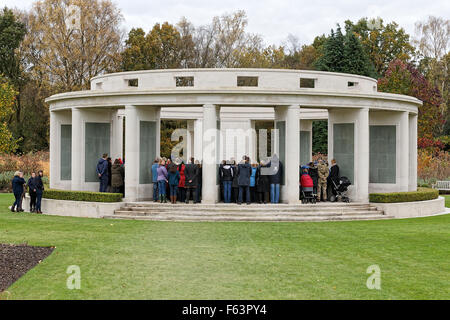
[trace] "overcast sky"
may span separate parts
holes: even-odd
[[[214,0],[113,0],[121,10],[124,16],[124,26],[127,31],[134,27],[141,27],[147,32],[156,22],[167,22],[175,24],[183,15],[196,26],[209,23],[214,16],[235,11],[241,9],[247,13],[248,19],[247,32],[261,34],[267,44],[282,44],[290,33],[298,37],[301,44],[310,43],[316,35],[327,33],[338,23],[342,23],[347,19],[355,21],[362,17],[374,18],[379,17],[383,18],[385,22],[395,21],[411,35],[414,35],[414,23],[419,20],[424,20],[430,15],[439,16],[450,19],[450,0],[444,0],[344,0],[223,0],[219,1]],[[0,0],[0,6],[17,7],[21,9],[28,9],[35,0]]]

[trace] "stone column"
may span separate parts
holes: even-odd
[[[287,107],[286,112],[286,137],[285,150],[286,154],[284,168],[285,172],[286,192],[286,201],[290,204],[294,204],[299,202],[299,161],[300,141],[299,137],[300,125],[299,117],[300,109],[299,105],[292,105]]]
[[[417,191],[417,121],[418,115],[410,113],[409,116],[409,187],[409,191]]]
[[[49,150],[50,156],[50,188],[56,188],[55,183],[59,180],[60,166],[59,156],[61,151],[60,148],[58,136],[59,132],[57,122],[57,115],[55,111],[50,111],[50,146]]]
[[[363,108],[358,111],[357,119],[355,140],[355,170],[356,198],[355,200],[359,202],[369,202],[369,108]]]
[[[409,125],[409,112],[403,110],[400,114],[399,132],[400,148],[399,147],[400,152],[399,157],[400,157],[400,161],[398,170],[400,179],[399,184],[400,191],[408,191],[409,183],[409,143],[410,145],[409,138],[409,132],[410,134]]]
[[[136,127],[138,123],[138,111],[135,106],[127,105],[125,108],[125,195],[126,201],[136,201],[138,197],[139,171],[139,127]]]
[[[187,123],[186,142],[186,151],[185,151],[187,155],[186,159],[188,160],[193,156],[197,159],[194,155],[194,121],[196,120],[188,120]]]
[[[194,120],[193,140],[194,138],[193,154],[195,158],[201,160],[203,156],[202,152],[203,134],[203,123],[202,119],[196,119],[197,120]]]
[[[123,117],[120,113],[119,115],[119,110],[114,110],[112,113],[112,128],[111,151],[111,156],[113,162],[116,158],[123,158]]]
[[[205,104],[203,107],[203,135],[202,148],[203,146],[202,157],[203,162],[202,169],[202,203],[215,203],[217,198],[217,188],[216,184],[217,172],[217,133],[217,119],[219,114],[217,106],[212,104]]]
[[[71,185],[71,190],[83,191],[84,175],[85,162],[84,149],[84,122],[83,115],[84,111],[78,108],[72,108],[72,150]]]

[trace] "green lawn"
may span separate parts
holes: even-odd
[[[60,217],[8,212],[7,207],[12,201],[12,195],[1,194],[0,199],[0,243],[25,243],[41,246],[56,246],[55,252],[11,286],[3,296],[13,299],[450,299],[450,215],[402,220],[341,222],[299,223],[194,223],[131,221]],[[81,269],[81,290],[66,289],[66,268],[71,265],[78,265]],[[381,290],[370,290],[366,287],[367,267],[375,264],[381,268]]]

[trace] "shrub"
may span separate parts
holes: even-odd
[[[418,169],[418,181],[422,184],[426,184],[431,185],[437,181],[435,180],[449,180],[450,176],[450,153],[445,151],[441,151],[435,154],[429,151],[418,149],[418,164],[417,162]]]
[[[387,203],[406,202],[421,201],[437,199],[439,195],[439,191],[434,189],[428,188],[418,188],[418,191],[404,192],[382,193],[375,193],[369,194],[369,201],[377,203]]]
[[[49,151],[39,151],[39,152],[23,154],[23,155],[4,154],[0,154],[0,173],[19,170],[24,172],[25,174],[30,175],[32,171],[36,172],[42,169],[47,177],[49,174]]]
[[[61,190],[53,189],[44,190],[43,198],[59,200],[83,201],[94,202],[121,202],[123,195],[120,193],[103,193],[97,192],[79,191]]]

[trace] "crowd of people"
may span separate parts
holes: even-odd
[[[99,192],[103,192],[120,193],[125,194],[124,182],[125,176],[125,172],[124,161],[120,158],[115,159],[113,163],[112,160],[105,152],[99,160],[96,168],[96,172],[98,176],[100,183]]]
[[[153,201],[157,202],[166,203],[167,201],[167,194],[169,194],[169,199],[172,204],[174,204],[178,201],[188,203],[192,200],[195,203],[201,203],[202,179],[202,164],[197,160],[192,157],[189,159],[189,163],[185,164],[183,160],[177,159],[173,161],[164,157],[162,158],[156,158],[152,166],[153,192]]]
[[[339,167],[335,159],[331,159],[331,167],[323,158],[300,167],[300,195],[302,190],[305,191],[312,192],[317,201],[326,201],[337,194],[336,193],[334,186],[339,184],[340,175],[339,174]]]
[[[248,204],[253,203],[280,203],[280,186],[282,182],[283,166],[278,157],[273,163],[271,159],[262,160],[258,163],[251,163],[249,156],[244,156],[238,164],[234,159],[228,160],[223,160],[219,166],[218,176],[220,188],[220,200],[226,203]],[[191,157],[187,163],[178,158],[173,160],[163,157],[157,157],[151,167],[151,172],[153,187],[153,202],[166,203],[168,199],[173,205],[177,202],[189,203],[192,199],[193,203],[201,203],[202,185],[202,166],[201,162]],[[300,167],[299,199],[303,190],[311,191],[318,201],[327,201],[334,193],[333,182],[337,185],[339,178],[339,168],[335,159],[331,159],[331,167],[323,158]],[[96,170],[100,181],[100,192],[125,193],[124,182],[125,173],[123,160],[119,158],[112,161],[108,154],[104,154],[98,162]],[[264,171],[265,167],[272,170]]]
[[[38,175],[34,172],[31,173],[31,177],[26,182],[24,178],[24,173],[20,171],[16,171],[12,180],[12,188],[15,199],[14,203],[11,207],[11,212],[23,212],[24,210],[22,207],[23,202],[27,188],[30,198],[30,211],[35,213],[42,214],[41,207],[42,196],[44,189],[44,185],[42,180],[43,176],[43,171],[38,171]]]

